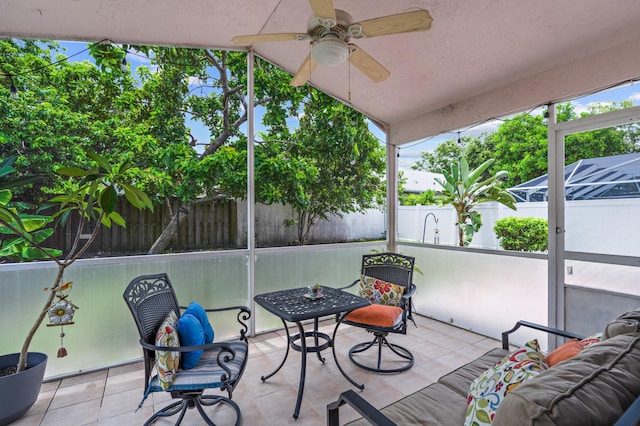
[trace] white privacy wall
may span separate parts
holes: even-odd
[[[601,200],[567,201],[565,207],[566,224],[565,247],[567,251],[574,251],[631,256],[640,256],[640,219],[640,199],[621,199],[617,200]],[[431,212],[438,218],[438,226],[441,244],[457,245],[457,237],[455,211],[449,206],[439,208],[435,206],[400,206],[399,211],[399,239],[403,241],[422,242],[424,229],[425,242],[433,242],[435,221],[432,216],[428,217],[425,225],[425,217]],[[474,236],[471,247],[500,249],[493,227],[498,219],[509,216],[547,218],[547,202],[532,202],[530,203],[517,203],[517,210],[513,211],[497,203],[482,203],[476,210],[482,214],[483,225],[479,233]]]

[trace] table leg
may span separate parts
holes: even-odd
[[[301,405],[304,389],[306,373],[306,359],[307,355],[306,338],[303,326],[300,322],[296,322],[299,331],[300,337],[301,357],[301,367],[300,380],[297,399],[293,415],[293,419],[298,419]]]
[[[353,385],[361,390],[365,388],[365,384],[359,384],[349,377],[346,373],[341,367],[336,355],[335,348],[335,344],[336,334],[339,326],[342,322],[347,313],[343,313],[339,318],[334,329],[331,341],[332,352],[333,354],[334,360],[339,370],[346,379]]]
[[[314,319],[314,343],[316,348],[319,347],[319,343],[318,330],[319,321],[317,317],[315,318]],[[324,364],[325,360],[325,358],[321,356],[321,351],[317,351],[316,353],[319,360]]]
[[[271,373],[265,376],[261,376],[261,379],[263,382],[274,375],[282,368],[285,363],[286,359],[287,359],[290,348],[290,337],[287,325],[283,319],[282,321],[287,337],[287,345],[285,355],[280,365]]]

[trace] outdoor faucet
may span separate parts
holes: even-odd
[[[427,219],[429,216],[433,216],[435,223],[434,238],[433,242],[435,243],[433,244],[439,244],[439,230],[437,226],[438,222],[438,218],[436,217],[434,213],[430,212],[425,216],[423,227],[423,233],[422,244],[423,242],[424,244]]]

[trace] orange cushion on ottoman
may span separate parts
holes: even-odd
[[[403,312],[402,308],[394,306],[389,306],[378,304],[373,304],[371,305],[357,309],[349,313],[345,318],[346,320],[359,323],[375,326],[390,327],[394,326],[398,321]]]

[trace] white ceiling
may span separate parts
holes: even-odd
[[[400,144],[526,109],[551,101],[568,98],[640,76],[640,0],[543,0],[529,1],[498,0],[334,0],[335,8],[345,10],[357,21],[423,8],[428,10],[434,19],[430,31],[362,39],[355,42],[391,72],[391,77],[380,83],[373,83],[355,68],[349,69],[348,62],[332,67],[318,67],[310,81],[314,86],[340,99],[349,101],[356,108],[389,128],[390,143]],[[183,2],[171,0],[6,0],[0,3],[0,37],[40,38],[95,41],[106,39],[119,42],[199,47],[247,49],[230,43],[233,35],[285,32],[304,32],[312,9],[306,0],[194,0]],[[257,54],[293,73],[309,53],[309,43],[304,41],[264,42],[253,46]]]

